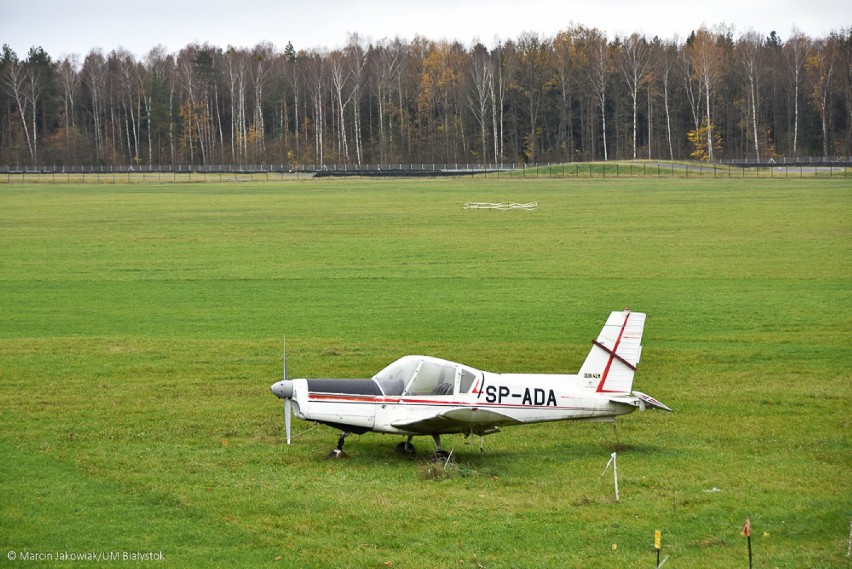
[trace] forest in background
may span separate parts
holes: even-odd
[[[702,27],[682,39],[649,38],[637,33],[609,38],[603,30],[575,25],[549,38],[528,32],[492,47],[422,38],[369,41],[353,33],[342,49],[296,49],[289,43],[281,50],[266,41],[248,49],[192,44],[173,54],[158,45],[140,59],[123,48],[55,59],[38,46],[19,56],[5,44],[0,59],[0,164],[12,166],[54,165],[313,164],[564,162],[638,158],[715,160],[738,157],[762,163],[780,157],[852,156],[852,25],[816,39],[793,29],[788,38],[751,31],[736,35],[730,26]]]

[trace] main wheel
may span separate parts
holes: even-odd
[[[433,455],[430,456],[430,462],[439,462],[446,461],[450,457],[450,453],[446,451],[442,450],[436,450]]]

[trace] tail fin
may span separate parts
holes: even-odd
[[[579,372],[581,384],[594,389],[599,393],[627,394],[631,392],[635,370],[641,356],[641,340],[646,317],[644,313],[631,312],[626,309],[611,313]]]

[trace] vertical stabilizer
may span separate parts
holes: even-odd
[[[586,385],[599,393],[630,393],[636,368],[641,354],[641,340],[646,317],[644,313],[631,312],[626,309],[611,313],[580,370],[579,377],[582,385]]]

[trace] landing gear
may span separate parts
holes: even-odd
[[[430,462],[446,461],[450,458],[450,454],[441,448],[440,435],[436,434],[432,435],[435,446],[435,450],[434,454],[430,458]]]
[[[451,454],[441,448],[440,435],[434,434],[432,436],[435,446],[435,450],[433,454],[429,455],[430,462],[446,461]],[[397,444],[396,449],[397,452],[406,456],[412,457],[416,454],[416,450],[412,442],[413,436],[408,436],[406,440]]]
[[[347,437],[352,433],[344,431],[340,434],[336,448],[331,451],[327,456],[328,459],[343,458],[348,458],[348,455],[343,449],[346,437]]]
[[[414,436],[408,436],[406,441],[400,442],[396,447],[397,452],[404,455],[409,456],[413,456],[416,454],[416,450],[414,446],[411,442]]]
[[[478,435],[479,437],[479,447],[480,453],[484,453],[484,435]],[[466,433],[465,436],[466,439],[472,436],[473,435],[472,431],[471,433]],[[471,445],[473,441],[471,441],[464,443],[467,445]]]

